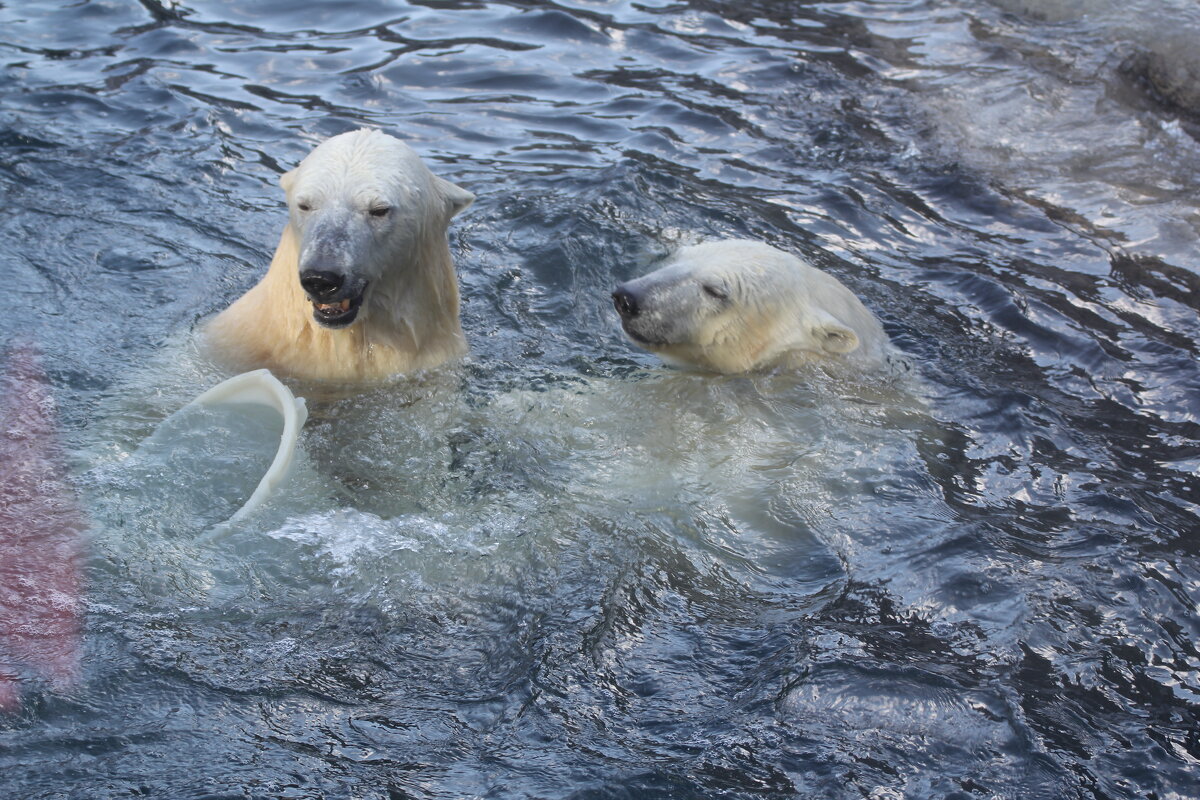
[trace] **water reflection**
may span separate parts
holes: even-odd
[[[54,405],[36,348],[24,343],[3,352],[4,377],[0,384],[0,593],[0,712],[16,712],[22,705],[23,683],[46,684],[58,691],[70,691],[80,678],[81,563],[88,523],[66,478],[65,460],[58,434]]]

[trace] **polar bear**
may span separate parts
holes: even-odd
[[[617,286],[612,297],[625,331],[635,343],[669,361],[720,373],[735,373],[814,362],[830,365],[840,362],[873,367],[889,360],[889,341],[878,319],[838,280],[795,256],[760,242],[745,240],[724,240],[683,247],[670,256],[660,269]]]
[[[279,179],[287,199],[290,217],[263,280],[205,325],[204,335],[218,359],[244,369],[266,367],[281,375],[304,380],[370,383],[403,372],[433,367],[467,352],[459,317],[459,289],[446,234],[449,221],[472,203],[475,195],[433,174],[410,147],[383,132],[364,129],[340,134],[318,145],[297,167]]]

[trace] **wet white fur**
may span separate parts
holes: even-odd
[[[891,347],[878,319],[836,278],[781,250],[754,240],[725,240],[684,247],[672,254],[661,268],[628,284],[643,293],[642,314],[625,324],[648,339],[634,342],[667,360],[720,373],[734,373],[813,362],[851,364],[864,367],[883,366]],[[705,291],[706,286],[727,296],[722,300]]]
[[[243,369],[267,367],[278,375],[318,381],[367,382],[438,365],[466,353],[467,347],[460,324],[458,284],[446,236],[449,220],[472,203],[474,195],[431,173],[417,155],[401,141],[377,131],[361,130],[338,135],[322,143],[280,181],[288,199],[289,219],[264,279],[207,324],[204,334],[221,359]],[[313,307],[299,284],[299,263],[318,238],[370,283],[357,319],[345,329],[328,329],[313,320]],[[384,204],[392,209],[385,219],[372,218],[369,211]]]

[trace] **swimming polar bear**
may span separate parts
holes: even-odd
[[[438,365],[468,351],[459,318],[459,289],[445,232],[451,219],[470,205],[475,195],[433,174],[409,146],[382,132],[364,129],[338,135],[320,144],[296,168],[280,177],[289,208],[289,219],[267,273],[258,284],[208,323],[203,334],[219,359],[243,369],[267,367],[278,375],[316,381],[365,382]]]
[[[814,362],[825,364],[844,362],[866,367],[881,366],[889,360],[890,343],[878,319],[838,280],[797,257],[760,242],[745,240],[724,240],[683,247],[668,258],[662,267],[644,276],[618,285],[612,295],[624,330],[635,343],[668,361],[725,374]]]

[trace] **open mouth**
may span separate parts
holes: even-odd
[[[356,319],[363,302],[363,294],[361,293],[354,297],[342,299],[336,302],[324,303],[312,301],[314,319],[320,324],[329,328],[340,328],[348,326]]]

